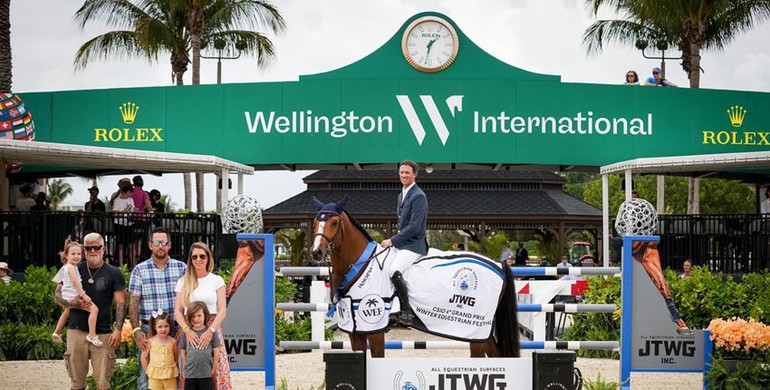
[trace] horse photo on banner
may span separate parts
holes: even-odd
[[[237,240],[237,252],[222,257],[236,259],[232,275],[226,289],[226,296],[228,301],[227,316],[222,326],[223,334],[232,371],[265,371],[266,388],[271,389],[275,386],[274,287],[274,268],[273,235],[265,234],[238,234],[232,238]]]

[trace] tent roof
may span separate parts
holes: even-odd
[[[710,176],[714,173],[730,173],[747,176],[758,175],[765,178],[770,164],[770,151],[762,151],[758,152],[747,152],[667,157],[645,158],[634,159],[603,166],[599,169],[601,174],[621,173],[630,169],[633,173],[650,174],[654,173],[663,174],[677,174],[688,173],[694,176]]]
[[[130,169],[140,171],[189,172],[218,172],[226,168],[230,173],[253,174],[255,168],[232,161],[209,155],[200,155],[129,149],[87,146],[36,141],[32,142],[0,139],[0,158],[8,162],[21,162],[25,165],[30,165],[66,167],[75,167],[87,169]]]

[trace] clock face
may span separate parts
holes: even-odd
[[[413,67],[424,72],[438,72],[448,67],[457,56],[459,45],[457,34],[452,26],[445,20],[437,17],[429,16],[415,20],[407,27],[402,38],[402,51],[408,63]]]

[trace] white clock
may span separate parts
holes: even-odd
[[[431,16],[425,16],[414,21],[405,29],[402,40],[402,52],[407,62],[413,67],[424,72],[438,72],[450,66],[457,56],[459,47],[457,33],[449,22],[439,17]]]

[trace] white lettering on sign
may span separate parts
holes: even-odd
[[[266,116],[265,112],[259,111],[253,115],[248,111],[244,112],[248,130],[252,134],[260,132],[268,135],[274,130],[279,134],[298,133],[317,134],[321,133],[328,134],[334,138],[341,138],[346,136],[350,133],[393,133],[393,119],[389,116],[361,116],[352,111],[343,111],[337,116],[314,115],[312,110],[303,110],[301,111],[292,111],[290,116],[277,115],[275,111],[270,111]]]

